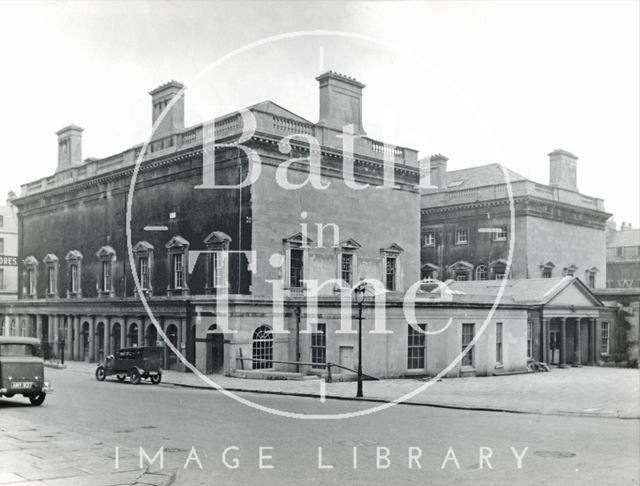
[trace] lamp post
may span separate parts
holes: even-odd
[[[362,309],[365,296],[366,284],[362,281],[354,290],[354,294],[358,307],[358,354],[357,377],[357,390],[356,397],[360,398],[363,397],[363,386],[362,363]]]

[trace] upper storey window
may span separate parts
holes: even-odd
[[[401,275],[400,257],[404,250],[404,249],[394,242],[388,246],[381,249],[383,272],[383,280],[386,290],[391,291],[395,291],[400,289]]]
[[[58,288],[57,290],[58,270],[58,259],[56,255],[52,254],[47,254],[43,260],[44,265],[45,264],[47,280],[47,296],[52,297],[57,296]]]
[[[116,260],[116,252],[112,247],[107,245],[102,247],[96,254],[96,255],[100,261],[100,272],[99,293],[103,295],[114,296],[113,274],[114,264]]]
[[[35,257],[30,256],[25,259],[24,263],[25,267],[25,286],[26,296],[31,297],[37,297],[37,270],[38,262]]]
[[[228,288],[229,284],[228,265],[228,252],[231,241],[231,237],[225,233],[220,231],[214,231],[207,236],[204,241],[207,249],[207,290],[224,288]]]
[[[153,266],[153,260],[154,246],[145,241],[140,241],[133,247],[134,260],[141,290],[151,292],[152,290],[151,282]]]
[[[67,297],[81,297],[81,267],[83,256],[78,250],[72,250],[66,255],[65,260],[67,261],[69,274],[69,287],[67,293]]]
[[[305,270],[307,257],[307,250],[313,241],[301,233],[297,233],[283,240],[285,255],[285,261],[286,265],[285,274],[285,287],[291,289],[301,288],[304,287]]]
[[[170,277],[169,288],[169,292],[184,294],[188,292],[188,285],[186,275],[188,254],[189,242],[181,236],[175,236],[165,245],[168,251],[169,257],[169,273]]]
[[[469,239],[468,230],[466,229],[460,229],[456,231],[455,238],[455,244],[461,245],[463,244],[467,244],[469,243]]]
[[[337,278],[347,285],[352,286],[355,282],[358,270],[357,263],[357,254],[361,246],[355,239],[349,239],[339,243],[336,247],[337,255]]]

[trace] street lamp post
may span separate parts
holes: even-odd
[[[361,398],[363,397],[363,385],[362,362],[362,311],[366,288],[364,281],[354,289],[355,298],[358,305],[358,354],[357,377],[357,390],[356,397]]]

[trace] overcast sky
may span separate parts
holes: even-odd
[[[318,120],[317,74],[330,68],[355,77],[367,85],[364,91],[364,125],[370,137],[420,150],[422,156],[440,152],[448,157],[450,170],[498,162],[538,182],[548,183],[548,152],[560,147],[578,155],[578,186],[581,192],[605,199],[605,207],[618,221],[640,222],[639,2],[394,2],[149,2],[50,2],[0,3],[0,51],[2,59],[0,137],[3,158],[0,191],[3,195],[24,183],[52,174],[56,166],[56,131],[72,122],[83,127],[83,157],[104,157],[146,140],[151,128],[150,90],[172,78],[190,85],[186,98],[187,125],[269,98],[314,122]],[[284,33],[324,29],[366,35],[384,44],[349,37],[313,35],[276,41],[245,51],[192,84],[197,75],[220,57],[251,42]]]

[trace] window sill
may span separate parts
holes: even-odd
[[[464,365],[462,367],[461,365],[460,371],[464,373],[465,372],[476,372],[476,368],[474,366]]]
[[[501,363],[494,365],[494,369],[503,369],[504,367],[505,366]]]
[[[467,245],[470,243],[468,242],[457,242],[456,241],[455,246],[462,246]]]
[[[406,373],[406,376],[425,376],[427,373],[426,369],[407,369]]]

